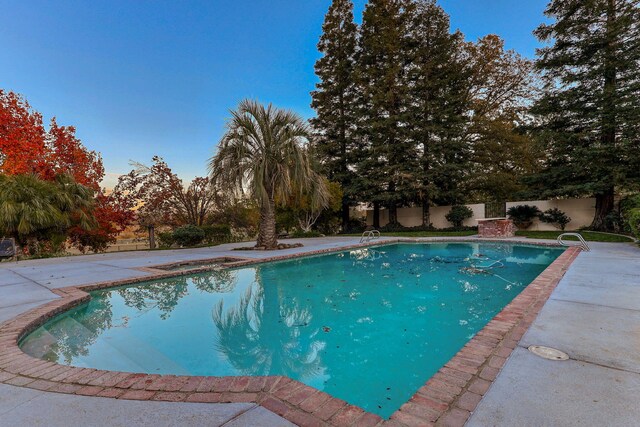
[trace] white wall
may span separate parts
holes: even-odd
[[[565,212],[573,220],[567,225],[566,230],[574,230],[591,224],[595,211],[595,198],[586,198],[582,199],[564,199],[541,201],[529,201],[507,202],[506,209],[512,206],[528,204],[537,206],[542,211],[552,208],[557,208]],[[398,208],[398,220],[401,225],[408,227],[422,226],[422,207],[417,207],[410,207]],[[430,208],[430,220],[434,228],[447,228],[453,226],[444,217],[450,210],[452,206],[437,206]],[[464,221],[463,226],[477,226],[477,219],[484,218],[485,204],[472,204],[467,206],[473,210],[473,217]],[[536,218],[529,230],[556,230],[555,225],[543,223]],[[380,227],[388,224],[388,209],[380,209]],[[373,210],[369,208],[366,212],[367,225],[373,225]]]
[[[513,206],[522,205],[535,205],[543,212],[549,209],[558,208],[571,218],[571,222],[566,226],[566,230],[576,230],[590,225],[595,214],[595,198],[584,198],[582,199],[562,199],[542,201],[529,201],[507,202],[505,207],[508,209]],[[553,224],[542,223],[537,217],[527,230],[558,230]]]
[[[413,227],[422,225],[422,207],[404,207],[398,209],[398,222],[405,227]],[[430,208],[430,221],[434,228],[448,228],[453,226],[447,221],[445,216],[451,210],[451,206],[438,206]],[[473,210],[473,216],[463,222],[463,226],[477,226],[477,218],[484,218],[484,204],[465,205]],[[389,220],[388,209],[380,208],[380,227],[388,224]],[[366,216],[367,225],[373,225],[373,210],[369,209]]]

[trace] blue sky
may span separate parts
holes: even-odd
[[[316,45],[330,0],[239,0],[233,1],[87,0],[0,0],[2,23],[0,27],[0,87],[23,94],[46,119],[56,116],[59,124],[76,126],[78,135],[87,147],[102,153],[108,175],[105,184],[111,185],[116,175],[128,172],[130,160],[148,163],[153,155],[161,155],[181,177],[187,179],[206,174],[206,160],[213,154],[229,111],[245,96],[295,110],[305,117],[311,117],[310,94],[316,81],[312,66],[318,57]],[[503,37],[507,47],[532,58],[538,44],[531,33],[544,19],[542,13],[548,0],[440,0],[440,4],[451,15],[452,27],[460,29],[469,41],[493,32]],[[356,21],[360,16],[366,0],[356,0]]]

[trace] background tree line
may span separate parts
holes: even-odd
[[[325,19],[318,49],[323,55],[314,66],[320,81],[311,97],[317,116],[311,120],[318,136],[317,147],[325,173],[343,187],[342,224],[347,228],[349,206],[363,201],[374,207],[374,226],[379,228],[379,208],[388,208],[390,227],[398,226],[397,207],[416,204],[423,205],[423,226],[429,227],[429,205],[512,200],[527,197],[594,196],[598,202],[592,228],[603,229],[611,227],[604,219],[613,211],[613,193],[638,189],[638,127],[640,111],[638,0],[551,1],[545,12],[553,23],[540,26],[535,35],[548,45],[538,51],[537,61],[531,61],[506,48],[497,35],[489,35],[468,43],[459,31],[451,32],[448,14],[433,0],[370,0],[364,10],[361,25],[355,24],[351,0],[333,0]]]

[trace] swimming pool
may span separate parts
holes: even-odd
[[[492,243],[450,243],[446,244],[395,244],[184,276],[131,286],[94,291],[90,302],[53,319],[21,340],[21,347],[28,354],[67,365],[134,372],[187,375],[286,375],[386,418],[410,397],[478,331],[561,253],[563,249]]]

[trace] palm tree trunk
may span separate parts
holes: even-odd
[[[271,196],[268,201],[263,203],[261,207],[260,218],[260,223],[258,237],[256,247],[263,247],[266,249],[277,249],[277,238],[275,212],[275,201]]]

